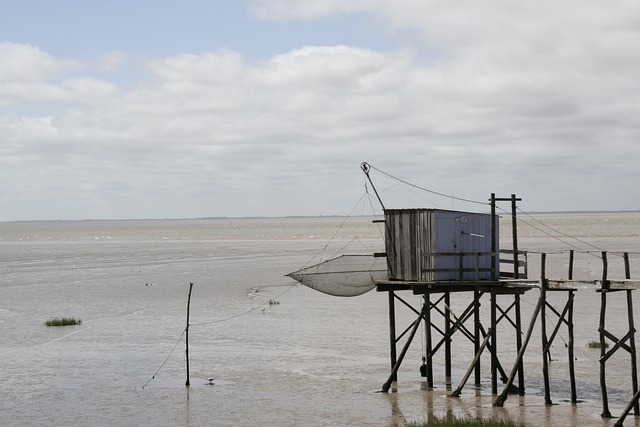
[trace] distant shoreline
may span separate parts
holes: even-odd
[[[114,222],[153,221],[187,221],[210,220],[268,220],[272,219],[276,220],[291,219],[327,219],[352,217],[356,218],[360,217],[362,218],[373,217],[376,215],[311,215],[307,216],[303,215],[292,215],[290,216],[218,216],[204,217],[182,218],[131,218],[109,219],[105,218],[101,219],[48,219],[26,220],[18,220],[0,221],[0,224],[33,223],[70,222]],[[537,215],[547,215],[552,214],[556,215],[597,214],[611,214],[640,213],[640,210],[596,210],[584,211],[580,210],[572,211],[543,211],[527,212],[524,214]]]

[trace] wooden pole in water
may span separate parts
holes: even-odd
[[[187,310],[186,333],[185,335],[186,339],[186,348],[185,352],[186,358],[186,374],[187,376],[185,386],[190,387],[189,368],[189,328],[190,306],[191,294],[193,286],[193,283],[190,283],[189,291],[188,296]]]
[[[519,255],[518,248],[517,225],[517,218],[516,220],[517,208],[516,201],[521,199],[517,199],[515,194],[512,194],[511,197],[512,221],[512,242],[513,248],[514,275],[514,279],[519,279]]]
[[[390,346],[390,353],[391,365],[392,373],[397,361],[396,333],[395,316],[395,295],[394,291],[388,291],[389,314]],[[397,373],[393,373],[391,378],[391,382],[397,382]]]
[[[531,338],[538,315],[543,304],[545,304],[544,298],[545,298],[541,290],[540,296],[531,318],[526,336],[522,345],[519,350],[515,363],[509,376],[502,392],[494,403],[494,406],[502,407],[508,396],[508,391],[513,383],[516,374],[518,370],[518,366],[521,362],[523,360],[524,354]],[[547,279],[540,278],[542,286],[544,286],[544,281]]]
[[[522,342],[522,325],[521,318],[520,295],[518,294],[515,295],[516,325],[516,342],[517,352],[519,353],[523,345]],[[518,393],[521,397],[525,394],[524,373],[524,364],[522,359],[517,360],[518,380]]]
[[[490,203],[491,207],[491,272],[491,280],[495,281],[499,278],[497,277],[498,265],[498,260],[496,255],[497,249],[497,233],[496,226],[497,228],[496,209],[496,198],[495,193],[491,193]]]
[[[639,415],[640,409],[639,401],[640,397],[640,391],[638,388],[637,368],[636,361],[635,332],[632,299],[632,290],[626,290],[627,295],[628,317],[630,336],[631,357],[632,371],[632,384],[634,392],[634,396],[623,411],[618,420],[614,425],[614,427],[622,427],[624,420],[633,408],[635,415]],[[630,279],[631,277],[628,252],[623,254],[625,272],[625,278]]]
[[[425,301],[425,303],[418,317],[413,324],[411,331],[403,348],[397,360],[387,381],[383,384],[382,388],[382,392],[388,392],[394,379],[397,378],[397,372],[405,356],[407,351],[415,336],[416,332],[419,327],[421,322],[429,308]]]
[[[545,405],[553,405],[552,401],[550,397],[549,365],[549,354],[546,327],[546,307],[547,303],[546,298],[547,285],[546,272],[546,253],[541,253],[541,298],[542,302],[540,315],[541,319],[541,326],[543,366],[544,392]]]
[[[574,353],[574,328],[573,317],[574,295],[574,291],[570,289],[569,294],[569,306],[567,322],[568,324],[568,332],[569,338],[568,347],[569,369],[571,392],[571,404],[577,404],[577,396],[575,376]]]
[[[601,295],[600,318],[599,325],[600,349],[600,382],[602,397],[603,410],[601,414],[601,418],[612,418],[609,408],[606,381],[606,370],[605,366],[606,360],[605,355],[606,351],[605,344],[605,331],[607,300],[607,292],[609,288],[607,278],[608,266],[607,257],[607,253],[603,251],[602,254],[603,268],[601,290],[600,288]]]
[[[460,397],[462,389],[465,385],[472,371],[476,365],[479,361],[481,356],[489,341],[491,337],[491,330],[489,330],[478,350],[476,353],[473,361],[460,383],[457,389],[453,391],[450,395],[452,397]]]
[[[451,327],[451,312],[450,307],[451,303],[450,298],[450,293],[446,291],[445,296],[445,314],[446,312],[445,321],[445,371],[446,383],[450,385],[452,372],[451,351],[451,334],[452,336]]]
[[[572,280],[573,278],[573,272],[574,254],[574,250],[570,250],[569,253],[569,261],[568,276],[568,280]]]
[[[494,286],[491,289],[491,305],[490,309],[491,317],[491,328],[490,332],[491,338],[491,388],[493,395],[497,395],[497,365],[498,367],[497,351],[498,347],[497,342],[497,315],[496,311],[497,307],[497,297],[496,292]]]
[[[474,315],[474,350],[475,354],[478,354],[481,346],[480,341],[480,328],[481,324],[480,319],[480,300],[481,294],[477,287],[474,291],[474,309],[473,307]],[[475,382],[476,386],[480,386],[481,382],[481,361],[482,360],[478,359],[475,364],[475,369],[474,373],[475,377]]]
[[[429,389],[433,389],[434,385],[433,374],[432,344],[431,321],[431,302],[430,295],[427,291],[424,295],[423,317],[425,322],[425,331],[426,355],[427,377],[427,381]]]
[[[632,386],[634,395],[638,392],[638,382],[637,363],[635,339],[635,331],[632,296],[633,297],[632,290],[626,290],[628,314],[628,322],[630,334],[629,344],[631,349]],[[629,259],[629,254],[625,252],[623,255],[625,270],[625,277],[627,280],[631,279]],[[636,398],[634,405],[634,415],[640,415],[640,406]]]

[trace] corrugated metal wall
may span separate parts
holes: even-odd
[[[491,256],[487,252],[491,252],[491,214],[485,214],[433,209],[386,209],[385,213],[386,235],[385,243],[390,280],[419,281],[460,280],[460,256],[440,255],[436,254],[467,253],[486,253],[480,256],[462,256],[462,268],[466,270],[462,274],[462,280],[487,280],[492,278],[490,271],[481,271],[491,269]],[[454,271],[428,271],[433,269]]]

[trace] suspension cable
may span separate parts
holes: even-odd
[[[364,162],[361,167],[367,176],[369,177],[368,171],[371,169],[375,170],[388,177],[401,183],[406,185],[432,194],[451,199],[465,202],[483,205],[490,205],[490,203],[462,198],[449,195],[425,188],[408,182],[392,175],[377,168],[373,166],[368,163]]]

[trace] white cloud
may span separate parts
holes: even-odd
[[[22,103],[29,103],[40,104],[48,102],[65,102],[73,100],[84,100],[89,102],[96,97],[111,96],[117,89],[114,84],[91,77],[65,77],[72,73],[83,71],[84,65],[79,61],[58,58],[33,46],[8,42],[2,42],[0,46],[0,57],[3,65],[0,69],[0,106],[6,106]]]
[[[0,57],[15,53],[11,67],[0,71],[0,111],[17,110],[0,116],[0,168],[3,172],[0,197],[7,218],[18,218],[26,201],[37,205],[39,196],[58,206],[61,216],[77,217],[75,199],[91,198],[95,210],[84,204],[85,217],[327,214],[348,212],[363,188],[359,163],[365,160],[400,177],[444,193],[484,200],[490,192],[521,195],[530,209],[638,209],[640,115],[640,28],[636,4],[628,3],[562,2],[466,2],[455,7],[446,2],[309,2],[263,1],[254,3],[261,16],[276,19],[309,19],[353,12],[368,13],[391,32],[409,31],[416,36],[409,44],[389,53],[347,46],[301,46],[259,63],[247,63],[241,53],[225,49],[197,54],[189,53],[152,59],[140,83],[127,89],[78,67],[78,62],[59,58],[31,46],[8,43],[0,44]],[[65,104],[40,115],[20,113],[55,100]],[[116,52],[102,64],[142,61]],[[25,188],[18,195],[9,188]]]
[[[46,80],[54,77],[66,70],[79,68],[81,66],[80,62],[58,58],[51,55],[34,46],[9,42],[0,42],[0,58],[2,58],[2,67],[0,67],[0,83],[6,83],[25,82]]]

